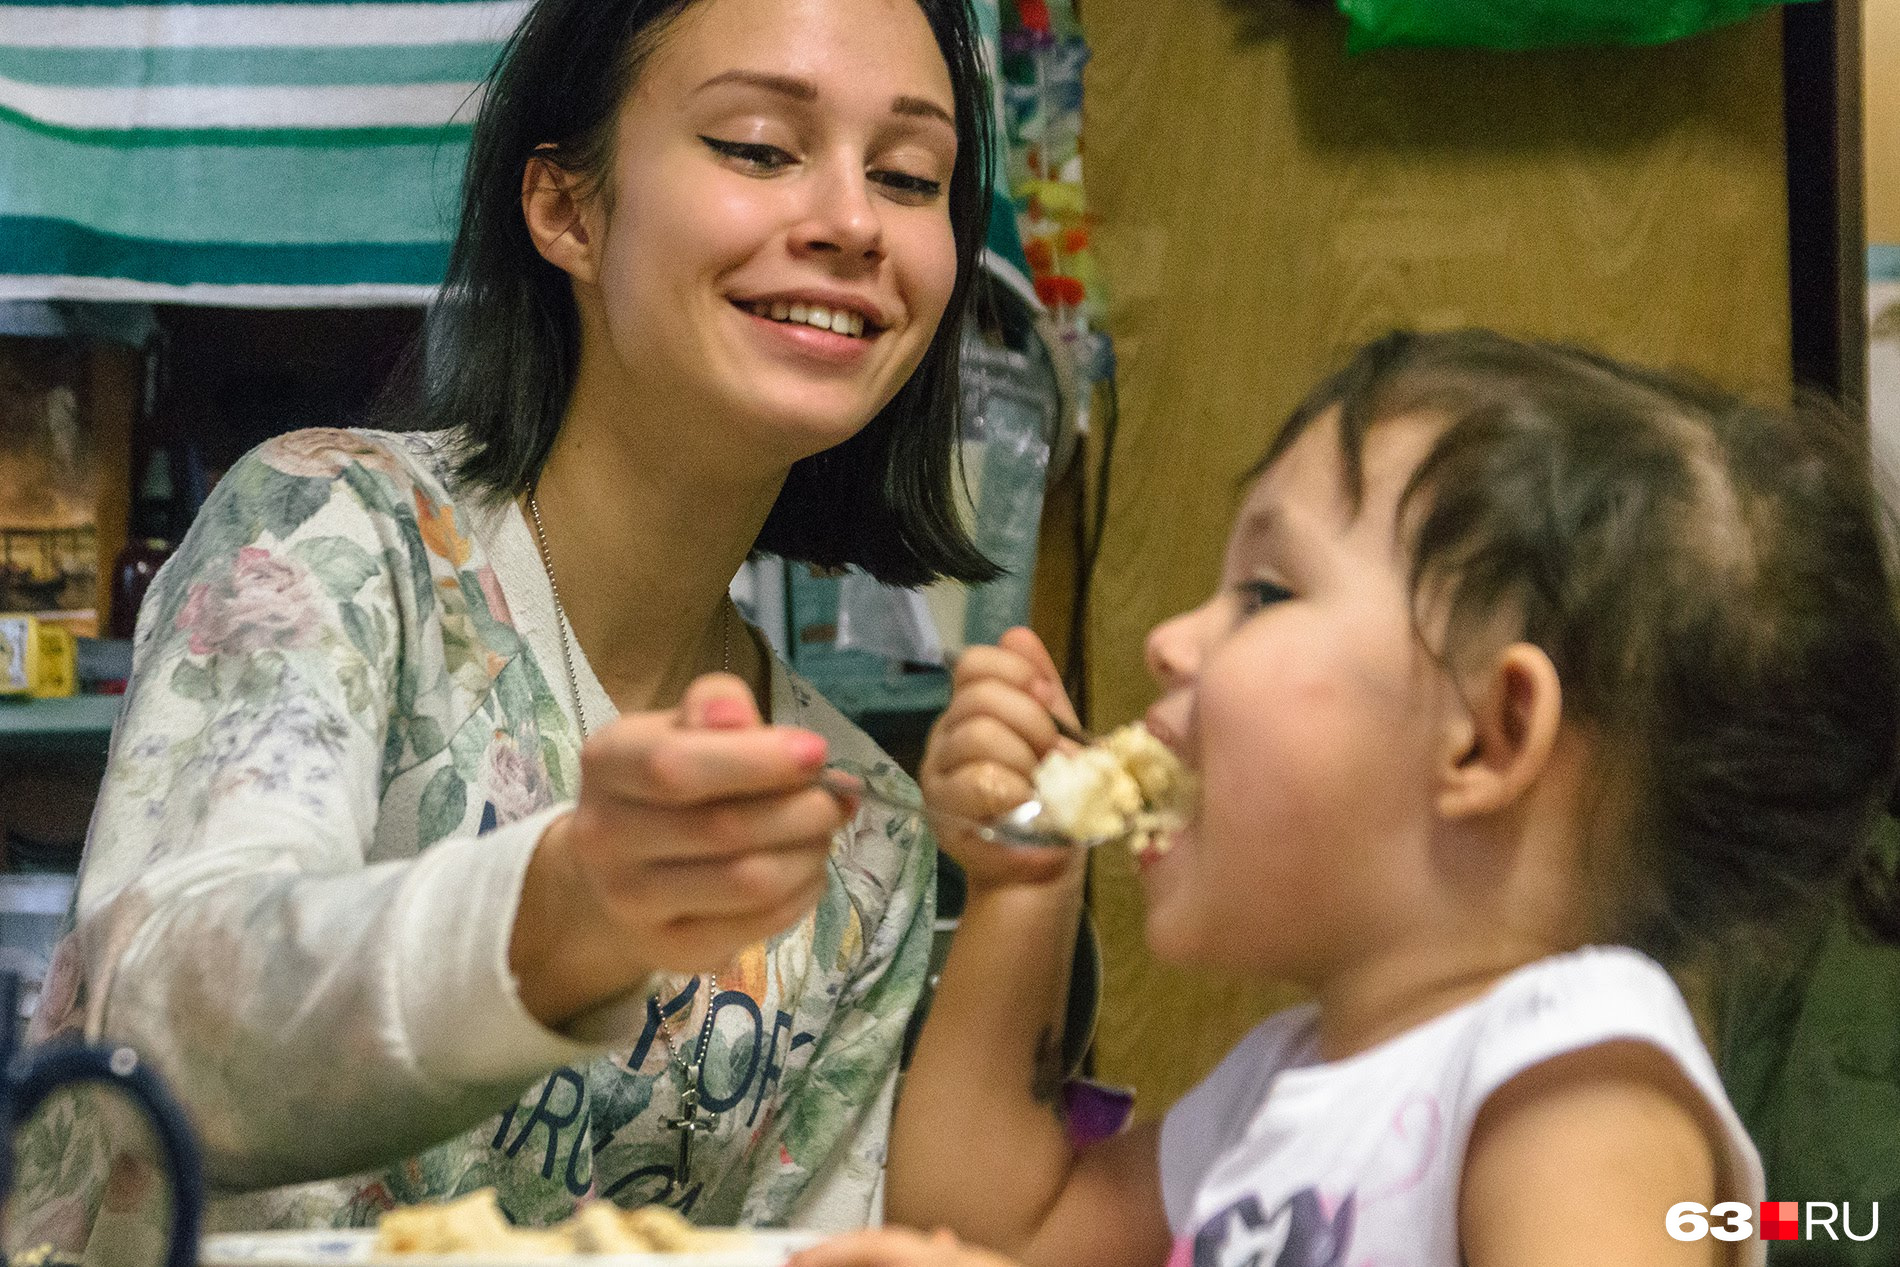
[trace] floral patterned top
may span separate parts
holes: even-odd
[[[206,1225],[225,1229],[366,1224],[390,1206],[493,1186],[516,1222],[556,1222],[589,1194],[631,1206],[662,1198],[676,1153],[681,1084],[664,1031],[696,1036],[709,1003],[714,1012],[701,1101],[717,1125],[696,1141],[691,1185],[667,1199],[701,1223],[845,1227],[876,1220],[891,1100],[906,1026],[923,988],[934,914],[935,848],[915,818],[867,805],[836,839],[826,895],[810,917],[721,970],[710,1002],[692,978],[667,978],[556,1033],[525,1012],[505,963],[524,868],[543,829],[574,798],[579,740],[547,582],[520,512],[457,495],[437,436],[330,430],[298,432],[260,446],[226,474],[141,609],[134,673],[82,865],[74,928],[59,950],[31,1037],[74,1031],[135,1046],[183,1102],[200,1134],[215,1192]],[[82,1091],[54,1099],[19,1139],[12,1241],[86,1252],[94,1263],[152,1254],[164,1200],[123,1106]],[[833,761],[879,785],[908,782],[872,742],[782,664],[773,665],[771,716],[825,734]],[[583,658],[574,663],[588,717],[611,717],[615,709]]]

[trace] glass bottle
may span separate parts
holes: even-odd
[[[175,547],[177,511],[169,449],[157,448],[148,459],[141,487],[133,506],[128,541],[115,560],[109,615],[109,637],[129,640],[133,636],[138,609],[154,575]]]

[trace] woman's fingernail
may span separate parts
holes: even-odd
[[[800,731],[792,734],[788,741],[792,755],[799,764],[810,767],[816,767],[824,764],[828,751],[827,741],[820,735],[807,731]]]

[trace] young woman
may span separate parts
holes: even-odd
[[[389,1206],[493,1185],[517,1221],[551,1222],[590,1192],[629,1205],[664,1199],[700,1221],[852,1226],[873,1218],[902,1036],[923,983],[933,910],[934,849],[912,821],[848,804],[813,783],[826,762],[875,781],[902,778],[863,735],[772,658],[727,602],[727,580],[754,548],[903,583],[993,574],[961,530],[952,499],[958,336],[987,208],[987,120],[964,0],[544,0],[527,15],[490,82],[467,166],[460,237],[429,331],[423,410],[399,432],[300,432],[260,447],[224,479],[142,611],[135,672],[83,866],[75,933],[64,943],[38,1026],[131,1043],[167,1078],[203,1134],[221,1227],[364,1223]],[[15,1238],[106,1252],[152,1230],[163,1196],[116,1109],[84,1096],[49,1109],[21,1151]]]

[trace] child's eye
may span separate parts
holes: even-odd
[[[1270,605],[1293,598],[1292,592],[1281,585],[1261,578],[1244,582],[1238,587],[1241,608],[1244,614],[1252,614]]]
[[[777,146],[761,143],[733,141],[703,135],[699,138],[710,148],[721,156],[735,160],[742,168],[761,173],[772,173],[791,165],[795,160],[791,154]]]
[[[906,201],[928,202],[937,198],[942,189],[942,181],[896,170],[880,169],[869,173],[872,180]]]

